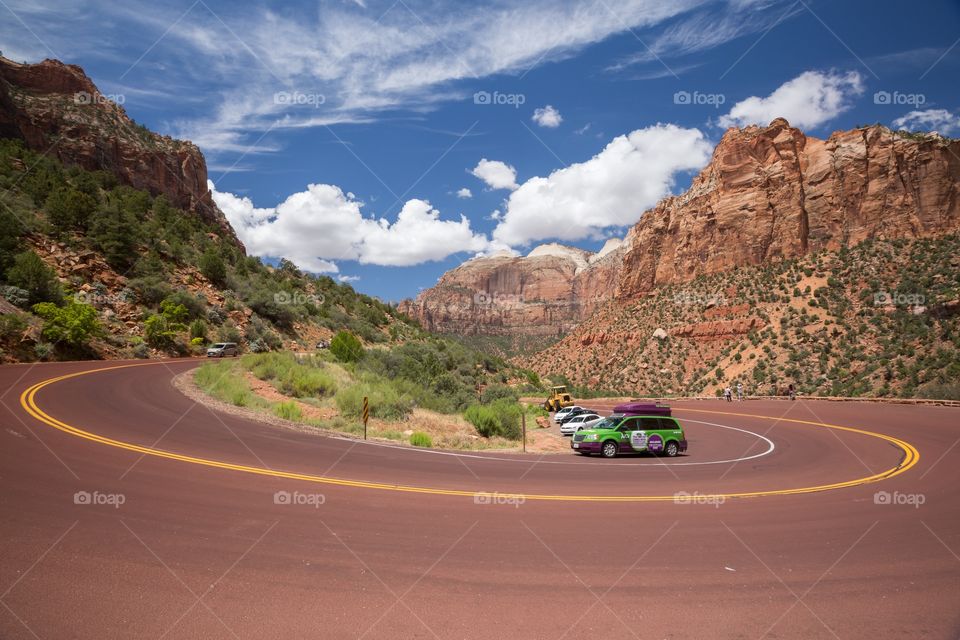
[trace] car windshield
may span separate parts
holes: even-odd
[[[210,347],[215,349],[224,348],[226,345],[223,343],[217,343],[213,345]]]
[[[620,418],[607,417],[602,420],[596,424],[592,426],[592,429],[612,429],[616,427],[620,420]]]

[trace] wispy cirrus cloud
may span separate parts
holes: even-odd
[[[515,74],[574,54],[583,48],[626,30],[654,27],[710,1],[690,0],[669,3],[629,0],[596,6],[570,0],[535,0],[445,7],[429,0],[348,2],[292,7],[222,3],[211,0],[176,6],[134,0],[124,3],[63,2],[59,0],[10,1],[9,5],[37,30],[36,38],[10,25],[0,32],[19,31],[13,41],[33,58],[50,55],[47,48],[111,58],[119,75],[111,81],[159,89],[169,85],[195,87],[214,107],[171,122],[171,133],[196,140],[207,151],[246,152],[256,131],[365,122],[390,110],[425,111],[445,101],[463,97],[456,83],[504,73]],[[70,29],[62,29],[46,16],[75,16]],[[104,44],[103,24],[110,26],[110,43]],[[284,93],[304,98],[283,101],[277,96]]]
[[[620,71],[630,67],[693,54],[711,49],[747,35],[761,33],[802,12],[803,8],[795,3],[791,5],[787,0],[735,0],[719,5],[715,4],[694,12],[686,13],[653,35],[633,54],[623,57],[608,67],[608,71]],[[681,72],[671,67],[662,69],[669,75]],[[651,72],[662,78],[661,68],[656,68]],[[691,68],[690,64],[681,66],[682,71]]]

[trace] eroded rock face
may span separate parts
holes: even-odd
[[[22,64],[0,57],[0,137],[21,138],[28,147],[40,153],[48,153],[67,165],[76,165],[88,170],[105,170],[114,174],[123,183],[156,195],[163,194],[176,207],[193,212],[218,225],[224,237],[239,245],[239,241],[222,213],[213,201],[207,186],[207,169],[203,155],[193,143],[155,134],[132,121],[121,106],[103,96],[80,67],[49,59],[35,65]]]
[[[834,250],[871,238],[909,238],[931,236],[959,228],[960,221],[960,143],[934,135],[904,136],[879,125],[832,134],[827,140],[809,138],[780,118],[767,126],[728,130],[715,150],[711,163],[696,177],[687,193],[662,200],[653,210],[646,212],[631,232],[632,244],[625,256],[617,297],[630,298],[664,284],[690,281],[698,275],[722,272],[739,266],[801,256],[820,249]]]
[[[493,258],[471,261],[444,275],[438,283],[404,308],[433,330],[467,333],[494,334],[528,333],[551,334],[568,332],[610,299],[627,301],[652,292],[662,285],[688,282],[698,276],[724,272],[739,267],[798,257],[820,250],[836,250],[872,237],[882,239],[928,237],[960,228],[960,143],[932,134],[907,136],[877,125],[833,134],[826,140],[810,138],[780,118],[766,126],[727,130],[710,161],[684,194],[666,198],[644,214],[620,247],[587,269],[579,268],[574,248],[568,261],[534,252],[526,258]],[[481,291],[503,304],[478,305],[473,298]]]
[[[525,256],[497,255],[470,260],[443,275],[435,286],[425,291],[415,300],[401,303],[401,310],[420,321],[424,327],[434,331],[463,334],[508,335],[559,335],[569,331],[611,297],[615,290],[623,251],[618,241],[611,241],[602,252],[594,253],[559,245],[542,245]]]

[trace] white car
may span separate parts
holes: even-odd
[[[554,421],[558,421],[564,417],[568,412],[575,410],[583,408],[577,405],[573,405],[568,407],[562,408],[554,414]]]
[[[560,432],[564,435],[571,435],[583,429],[588,429],[601,420],[601,416],[591,413],[586,413],[574,417],[560,426]]]

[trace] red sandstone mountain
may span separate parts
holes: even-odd
[[[685,193],[663,199],[632,228],[622,246],[593,265],[578,267],[576,249],[566,248],[569,257],[484,258],[471,260],[441,277],[438,284],[403,306],[429,329],[461,334],[554,334],[571,330],[609,300],[629,300],[665,285],[689,282],[698,276],[726,272],[737,267],[762,264],[856,244],[868,238],[885,239],[929,237],[960,228],[960,142],[932,134],[905,134],[877,125],[832,134],[826,141],[806,136],[781,118],[766,126],[727,130],[712,157]]]
[[[767,126],[728,130],[716,148],[712,160],[684,194],[664,199],[652,210],[645,213],[631,232],[632,243],[625,257],[617,297],[629,297],[665,284],[691,281],[696,276],[727,271],[735,267],[797,257],[823,249],[834,250],[872,238],[886,239],[928,237],[960,228],[960,142],[932,135],[896,133],[880,125],[833,133],[826,141],[808,137],[781,118]]]
[[[600,252],[594,253],[555,244],[540,245],[524,257],[504,253],[472,259],[443,275],[436,285],[414,300],[401,303],[401,310],[420,321],[425,328],[433,331],[462,334],[513,335],[563,335],[592,314],[599,306],[611,299],[617,283],[624,250],[620,240],[610,240]]]
[[[239,244],[234,232],[214,202],[207,187],[207,169],[203,155],[193,143],[153,133],[129,119],[123,107],[104,97],[80,67],[53,60],[46,60],[37,64],[22,64],[0,57],[0,137],[19,138],[31,149],[57,158],[66,165],[75,165],[88,170],[105,170],[116,175],[121,182],[155,195],[164,194],[175,207],[193,212],[218,225],[232,242]]]

